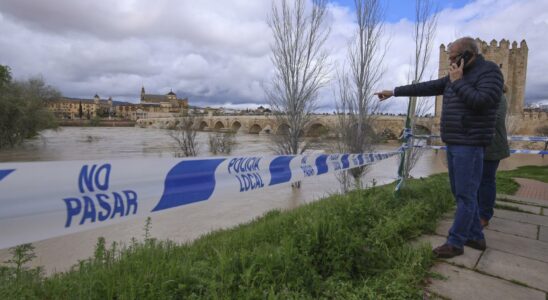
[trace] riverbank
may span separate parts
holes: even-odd
[[[60,298],[152,298],[296,298],[300,299],[325,298],[358,299],[396,298],[401,299],[422,298],[425,279],[430,274],[428,270],[433,263],[429,246],[414,248],[408,242],[424,233],[433,233],[438,220],[454,206],[446,173],[423,179],[411,180],[399,199],[393,196],[393,184],[356,191],[340,196],[334,196],[285,212],[273,211],[254,221],[228,230],[216,231],[187,244],[178,244],[168,241],[158,241],[149,235],[152,224],[145,226],[143,243],[133,239],[129,245],[105,245],[104,240],[99,239],[92,258],[82,261],[69,272],[55,274],[48,278],[39,275],[39,269],[26,270],[0,267],[0,297],[7,298],[21,297],[55,299]],[[512,191],[516,187],[508,187],[508,177],[545,178],[548,171],[546,166],[535,166],[499,173],[499,190]]]
[[[71,271],[44,278],[31,275],[20,281],[6,279],[5,272],[0,285],[7,298],[24,295],[33,298],[93,298],[100,299],[125,298],[129,299],[142,298],[160,299],[171,298],[299,298],[364,298],[395,297],[412,298],[419,295],[421,282],[431,263],[430,248],[414,249],[404,242],[425,232],[434,230],[437,221],[452,205],[446,175],[439,175],[426,179],[412,180],[400,199],[393,196],[393,184],[354,192],[341,196],[333,196],[286,212],[272,211],[252,222],[232,229],[213,232],[189,244],[178,245],[172,242],[155,240],[149,237],[142,243],[135,241],[127,246],[97,244],[94,257],[81,263]]]

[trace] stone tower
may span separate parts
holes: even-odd
[[[515,115],[521,114],[523,110],[525,91],[526,74],[528,57],[528,48],[525,40],[522,40],[519,46],[515,40],[511,46],[508,40],[502,39],[499,44],[494,38],[488,45],[484,40],[476,39],[481,53],[486,59],[494,62],[500,67],[504,77],[505,83],[508,88],[506,95],[508,102],[508,114]],[[440,78],[448,74],[448,51],[443,43],[440,47],[439,74]],[[436,116],[439,120],[441,116],[442,100],[442,96],[436,96]]]

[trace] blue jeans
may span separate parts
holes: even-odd
[[[458,248],[463,248],[464,244],[467,240],[480,240],[484,239],[482,229],[479,218],[478,200],[478,192],[481,180],[482,173],[484,148],[480,146],[447,145],[447,155],[449,176],[452,192],[455,198],[457,207],[453,224],[449,231],[447,243]]]
[[[483,172],[478,194],[479,214],[480,218],[488,221],[492,218],[493,214],[493,210],[495,202],[496,196],[496,172],[500,162],[500,160],[483,160]]]

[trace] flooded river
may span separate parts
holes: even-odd
[[[327,174],[304,180],[301,189],[291,189],[288,185],[277,186],[253,192],[246,193],[236,199],[225,199],[220,203],[212,203],[205,201],[170,210],[153,216],[151,235],[159,240],[168,239],[178,242],[190,241],[212,230],[231,227],[243,222],[247,222],[273,209],[291,209],[305,203],[339,192],[340,186],[334,175]],[[0,162],[82,160],[138,158],[173,157],[176,150],[175,143],[165,130],[149,128],[119,128],[65,127],[55,131],[47,130],[38,138],[28,141],[16,148],[0,151]],[[116,241],[128,244],[132,236],[142,240],[145,219],[134,219],[123,223],[41,241],[34,243],[37,257],[31,264],[35,266],[44,266],[48,273],[66,270],[80,260],[91,256],[98,237],[105,237],[108,243]],[[266,155],[273,154],[269,135],[236,134],[236,147],[231,155]],[[378,184],[389,183],[397,178],[397,156],[374,164],[363,179],[364,185],[370,185],[374,181]],[[445,152],[426,151],[412,172],[411,176],[418,177],[446,171]],[[515,155],[501,162],[500,169],[512,169],[522,165],[548,165],[548,157],[542,158],[537,155]],[[207,146],[208,133],[200,132],[198,136],[200,156],[209,156]],[[387,151],[397,149],[398,143],[378,145],[377,151]],[[323,145],[310,150],[317,152],[329,152],[329,145]],[[6,248],[0,251],[0,262],[10,258]]]

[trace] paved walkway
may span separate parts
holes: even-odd
[[[515,196],[528,198],[539,199],[548,199],[548,184],[539,181],[528,179],[518,178],[514,178],[519,185],[520,183],[520,189],[516,192]]]
[[[495,208],[495,214],[489,225],[484,231],[487,243],[486,251],[480,251],[465,246],[465,254],[451,259],[438,260],[431,271],[439,275],[430,279],[425,299],[494,299],[498,300],[509,299],[531,299],[548,300],[548,184],[530,179],[517,179],[521,186],[515,196],[498,195],[497,205],[501,208]],[[419,240],[429,242],[435,247],[445,242],[445,238],[452,223],[452,212],[438,224],[435,235],[424,236]]]

